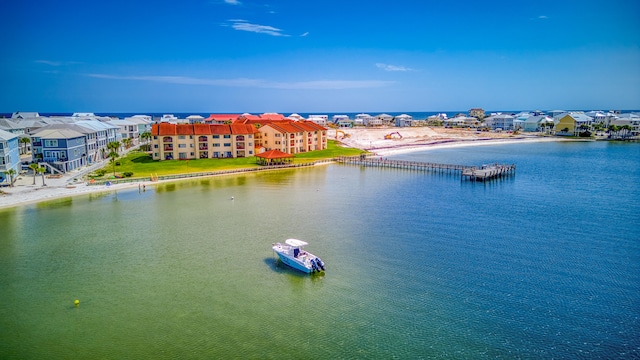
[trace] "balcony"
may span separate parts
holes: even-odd
[[[173,145],[164,145],[164,151],[173,151]]]
[[[204,144],[206,145],[201,145],[199,146],[199,150],[208,150],[208,145]]]

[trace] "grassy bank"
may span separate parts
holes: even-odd
[[[256,162],[255,157],[219,159],[170,160],[162,161],[154,161],[151,156],[144,152],[134,151],[117,160],[120,165],[115,165],[115,173],[119,176],[128,172],[133,173],[132,178],[138,178],[149,177],[153,175],[160,176],[228,170],[256,168],[260,167]],[[294,163],[303,163],[334,158],[338,156],[354,156],[364,152],[359,149],[342,147],[340,143],[330,140],[327,149],[296,154],[294,159]],[[114,168],[113,164],[109,162],[102,169],[107,172],[102,176],[91,176],[97,180],[112,178],[114,174]]]

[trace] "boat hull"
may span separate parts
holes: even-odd
[[[291,258],[286,255],[279,252],[275,252],[277,253],[280,260],[285,264],[297,270],[308,274],[312,272],[314,270],[310,267],[308,267],[301,263]]]

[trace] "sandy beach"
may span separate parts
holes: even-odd
[[[563,141],[560,137],[543,137],[536,135],[515,135],[508,133],[494,133],[465,130],[423,127],[411,128],[339,129],[328,129],[328,139],[337,139],[347,146],[367,150],[377,155],[386,156],[403,153],[455,147],[505,144],[519,142]],[[0,201],[0,209],[92,193],[111,192],[124,189],[149,187],[160,182],[135,182],[123,184],[105,185],[89,185],[82,179],[83,175],[95,169],[86,168],[79,171],[70,172],[59,178],[45,178],[46,186],[42,186],[42,176],[35,177],[35,183],[32,175],[20,175],[13,186],[1,188]],[[385,134],[397,133],[401,135],[394,134],[391,139],[385,139]],[[102,167],[98,165],[93,168]]]

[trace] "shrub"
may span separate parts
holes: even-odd
[[[105,169],[98,169],[100,170],[96,170],[95,172],[97,176],[104,176],[106,174],[107,170]]]
[[[120,161],[116,161],[115,164],[116,166],[120,166],[121,164],[121,162]]]
[[[123,175],[125,177],[131,177],[133,174],[133,172],[124,172]]]

